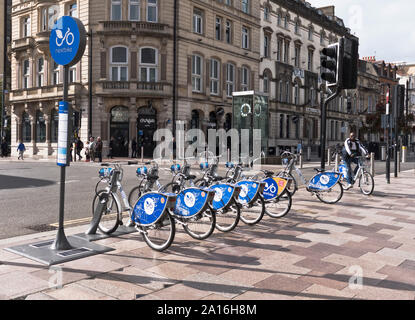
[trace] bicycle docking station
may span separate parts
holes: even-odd
[[[69,68],[81,60],[86,47],[86,31],[84,26],[79,19],[67,16],[63,16],[58,19],[50,32],[49,47],[52,58],[59,65],[65,66],[64,67],[63,100],[59,102],[58,154],[57,164],[60,168],[60,186],[59,209],[59,227],[55,240],[38,241],[37,243],[21,245],[4,249],[7,251],[14,253],[50,266],[114,250],[111,248],[91,243],[84,239],[74,236],[66,237],[64,230],[64,216],[65,182],[66,168],[70,163],[69,158],[70,146],[72,135],[72,130],[71,126],[73,113],[70,105],[68,102],[68,92]]]

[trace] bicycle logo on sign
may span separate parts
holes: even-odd
[[[64,36],[61,30],[57,29],[56,32],[57,37],[56,38],[56,44],[59,48],[60,47],[64,44],[65,40],[68,46],[71,46],[74,42],[74,35],[70,30],[70,28],[68,28],[68,29]],[[61,41],[59,44],[59,39],[61,39]],[[68,39],[72,38],[71,39],[71,40]]]

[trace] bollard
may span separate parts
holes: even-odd
[[[373,177],[375,176],[375,153],[372,152],[370,155],[370,172]]]
[[[402,157],[401,161],[402,163],[406,163],[407,153],[407,148],[408,147],[404,146],[402,148]]]
[[[144,150],[143,145],[141,148],[141,163],[144,163],[144,156],[143,152]]]
[[[300,168],[303,169],[303,155],[301,151],[299,157],[300,164]]]
[[[338,153],[336,153],[335,158],[335,172],[339,172],[339,170],[340,158]]]
[[[328,165],[331,166],[331,148],[328,148],[327,152],[328,158]]]
[[[311,147],[307,147],[307,161],[310,161],[311,159]]]
[[[402,171],[401,170],[401,158],[402,156],[400,150],[397,154],[397,158],[396,160],[398,163],[398,172]]]

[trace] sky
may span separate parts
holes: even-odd
[[[359,37],[360,47],[359,49],[360,57],[371,56],[376,56],[376,60],[384,60],[387,62],[400,62],[415,63],[415,0],[312,0],[306,0],[314,7],[322,7],[332,5],[336,7],[335,12],[336,16],[342,18],[346,26],[351,29],[351,33]]]

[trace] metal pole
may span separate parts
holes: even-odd
[[[386,176],[387,184],[390,184],[390,86],[388,83],[388,99],[386,107],[386,118],[387,123],[386,127],[386,137],[387,141],[386,152]]]
[[[92,51],[93,41],[92,43],[93,32],[91,28],[89,33],[88,58],[88,85],[89,93],[88,110],[89,108],[88,115],[88,142],[90,137],[92,137],[92,76],[93,78],[92,71]]]
[[[6,72],[8,64],[7,52],[8,46],[7,48],[8,42],[7,43],[8,27],[8,1],[4,1],[4,18],[3,16],[4,22],[4,37],[3,41],[4,45],[3,60],[3,71],[2,94],[2,102],[1,100],[2,106],[1,120],[0,129],[0,141],[4,136],[5,138],[5,125],[6,109],[5,105],[7,88],[7,72]]]
[[[60,187],[59,210],[59,226],[56,238],[54,242],[51,247],[52,250],[68,250],[72,248],[67,239],[64,232],[64,212],[65,190],[65,186],[66,166],[61,166],[60,175]],[[69,67],[64,65],[64,72],[63,95],[63,101],[68,101],[68,85]],[[68,115],[68,127],[72,117],[72,110],[73,109],[69,108]],[[68,147],[67,151],[69,156],[70,149],[69,148],[71,142],[69,138],[71,134],[68,129]]]
[[[372,176],[375,176],[375,153],[372,152],[370,155],[370,172]]]
[[[174,0],[174,25],[173,58],[173,112],[172,117],[173,141],[177,143],[176,140],[176,117],[177,95],[177,39],[178,17],[178,0]],[[175,159],[176,157],[175,150],[173,150],[173,158]]]

